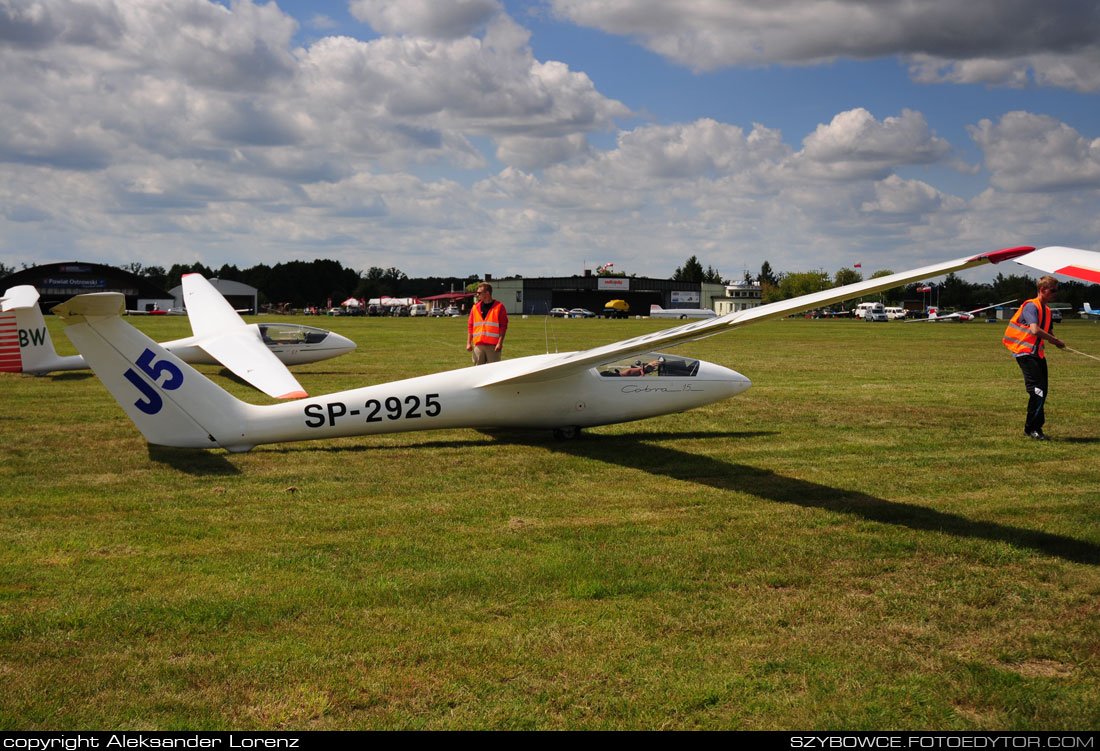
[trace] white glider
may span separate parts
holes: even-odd
[[[934,310],[930,312],[928,317],[923,319],[913,319],[904,321],[905,323],[922,322],[937,322],[952,321],[965,322],[973,320],[977,314],[992,309],[1016,302],[1016,300],[1010,300],[973,310],[942,315],[940,315]]]
[[[300,398],[308,395],[285,366],[325,360],[351,351],[357,345],[345,337],[322,329],[291,324],[247,324],[213,286],[199,274],[190,274],[183,277],[184,296],[193,335],[159,345],[189,364],[220,364],[268,395],[279,398]],[[90,367],[81,355],[62,357],[57,354],[38,304],[38,291],[31,285],[21,285],[7,290],[0,304],[0,371],[45,375],[51,372],[84,369]]]
[[[429,429],[468,427],[549,428],[561,437],[571,437],[582,427],[624,422],[694,408],[741,393],[752,385],[747,377],[722,366],[685,357],[656,354],[658,350],[734,330],[751,323],[776,318],[950,272],[1014,258],[1024,263],[1033,248],[1014,248],[958,259],[695,322],[579,352],[530,356],[340,392],[292,403],[258,406],[239,401],[121,319],[121,296],[116,293],[78,295],[53,309],[67,324],[66,333],[149,443],[179,447],[205,448],[222,447],[237,453],[261,444]]]

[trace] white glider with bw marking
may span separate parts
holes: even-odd
[[[189,274],[182,277],[185,302],[193,336],[167,342],[159,345],[187,363],[221,365],[266,394],[278,398],[300,398],[308,395],[286,366],[321,361],[355,350],[355,343],[339,334],[314,327],[279,323],[247,324],[210,282],[198,274]],[[38,304],[39,293],[32,285],[21,285],[7,290],[0,302],[0,371],[45,375],[52,372],[86,369],[90,367],[82,356],[58,356]]]

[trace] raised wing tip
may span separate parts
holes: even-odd
[[[1035,250],[1035,248],[1030,246],[1017,246],[1019,247],[1008,248],[981,254],[975,256],[970,260],[975,261],[981,259],[985,259],[994,264],[1020,256]]]
[[[278,396],[275,398],[284,399],[294,399],[307,397],[309,395],[303,390],[296,391],[288,392]]]

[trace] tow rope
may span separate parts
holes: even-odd
[[[1067,346],[1065,349],[1070,352],[1095,360],[1100,361],[1100,357],[1099,357],[1082,352]]]

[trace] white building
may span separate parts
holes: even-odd
[[[714,298],[714,309],[720,315],[743,310],[759,306],[762,301],[762,288],[759,282],[752,282],[738,281],[725,286],[725,298]]]

